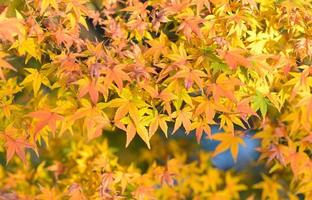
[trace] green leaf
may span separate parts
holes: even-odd
[[[270,103],[268,99],[261,94],[262,93],[257,92],[256,95],[257,96],[254,96],[251,102],[252,104],[253,109],[257,110],[261,110],[260,111],[263,117],[265,117],[269,103]]]

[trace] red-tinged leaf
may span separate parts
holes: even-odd
[[[62,175],[65,171],[65,165],[62,163],[58,161],[55,161],[54,164],[46,168],[47,170],[52,172],[53,173],[56,180],[58,180],[60,175]]]
[[[100,83],[98,79],[91,79],[84,78],[86,79],[81,79],[75,83],[78,84],[80,86],[79,89],[79,98],[83,97],[84,96],[88,93],[93,103],[95,104],[98,102],[99,96],[99,92],[100,92],[104,95],[105,95],[105,91],[104,86]]]
[[[213,119],[215,115],[216,112],[214,108],[215,107],[214,105],[208,98],[204,97],[199,97],[194,100],[199,102],[199,103],[196,108],[195,111],[194,115],[196,116],[200,115],[204,115],[204,116],[208,121],[209,122],[214,122]]]
[[[5,53],[1,52],[0,53],[0,78],[3,80],[5,80],[5,78],[4,74],[2,70],[5,69],[9,69],[15,71],[17,70],[9,63],[5,60],[4,61],[4,57],[7,55]]]
[[[213,123],[211,122],[206,119],[202,119],[198,121],[192,123],[192,129],[196,129],[195,133],[197,142],[200,143],[200,141],[202,137],[203,133],[207,134],[208,138],[211,139],[212,139],[211,130],[210,125],[209,127],[209,123]]]
[[[5,145],[7,153],[6,152],[7,165],[14,155],[15,154],[17,154],[20,159],[25,163],[26,163],[26,159],[25,158],[26,154],[25,153],[25,149],[28,148],[34,149],[34,146],[29,143],[23,138],[19,138],[15,139],[5,133],[2,135],[1,136],[6,140]],[[7,129],[6,132],[9,132]]]
[[[146,9],[148,5],[148,2],[141,3],[140,1],[135,1],[132,3],[131,1],[131,6],[125,7],[127,8],[122,9],[122,11],[128,11],[133,13],[131,15],[135,18],[139,16],[139,15],[143,17],[143,18],[146,17],[149,12],[149,11],[150,10]]]
[[[101,70],[101,73],[105,74],[104,87],[108,89],[114,81],[120,91],[122,90],[124,81],[128,81],[130,82],[131,80],[129,76],[126,72],[123,71],[126,66],[127,65],[123,65],[119,64],[121,65],[116,65],[113,67],[106,67]]]
[[[72,184],[68,189],[68,192],[69,200],[85,200],[87,199],[83,192],[83,191],[80,185],[76,183]]]
[[[231,69],[235,69],[239,66],[249,67],[251,66],[251,62],[246,58],[243,55],[242,57],[243,51],[238,49],[237,50],[225,51],[223,52],[219,51],[219,55],[220,53],[221,57],[223,57],[225,61],[229,66]]]
[[[102,179],[100,187],[100,194],[101,192],[102,191],[106,192],[112,185],[114,180],[114,174],[110,172],[102,174]]]
[[[197,37],[201,38],[202,36],[200,29],[200,24],[202,24],[205,20],[197,16],[195,17],[189,17],[185,18],[181,24],[178,28],[177,31],[183,30],[182,31],[183,33],[189,41],[191,39],[192,33],[195,33]]]
[[[205,7],[207,8],[210,13],[211,11],[211,5],[210,0],[197,0],[193,1],[196,6],[197,14],[198,16],[200,13],[204,8]]]
[[[245,120],[246,124],[247,122],[248,124],[247,119],[248,114],[249,116],[253,115],[258,117],[259,118],[258,114],[251,108],[249,104],[250,104],[250,100],[248,99],[245,99],[241,100],[241,101],[237,103],[237,110],[240,114],[241,118]]]
[[[21,20],[20,20],[16,18],[7,18],[2,15],[0,17],[0,39],[3,40],[7,40],[11,42],[14,42],[14,37],[21,34],[22,32],[22,27]]]
[[[177,98],[172,92],[168,91],[165,89],[159,92],[159,91],[158,87],[154,88],[148,85],[143,84],[145,85],[141,86],[148,92],[153,99],[159,99],[163,102],[161,104],[163,105],[166,111],[170,114],[171,112],[171,104],[172,100],[176,99]]]
[[[58,120],[62,120],[63,118],[62,116],[54,112],[52,112],[48,110],[40,110],[38,111],[32,112],[28,114],[30,117],[37,118],[39,121],[36,123],[35,128],[35,134],[34,138],[36,139],[36,134],[40,131],[46,126],[48,126],[51,130],[53,134],[55,134],[56,128],[56,121]]]
[[[191,4],[191,1],[189,0],[170,0],[166,6],[165,5],[165,10],[167,14],[171,14],[180,13],[180,12]]]
[[[194,69],[195,70],[193,70],[189,68],[185,68],[177,72],[172,78],[173,79],[183,78],[184,80],[185,85],[186,89],[188,89],[192,87],[195,81],[196,85],[200,88],[203,88],[203,77],[207,77],[207,76],[203,71]],[[170,80],[169,78],[168,80]]]
[[[151,47],[145,51],[144,56],[148,56],[147,57],[151,56],[153,59],[154,60],[158,60],[161,54],[165,55],[169,52],[168,43],[168,39],[166,35],[162,31],[158,39],[155,39],[147,41],[147,42]]]
[[[245,145],[245,143],[243,139],[239,136],[234,135],[230,133],[217,133],[212,136],[212,138],[221,142],[216,148],[214,152],[214,154],[215,156],[227,150],[228,149],[230,149],[234,162],[238,161],[237,160],[238,152],[240,143],[241,145]]]
[[[6,5],[0,5],[0,14],[8,7]]]
[[[174,186],[174,180],[175,182],[174,176],[175,178],[176,174],[169,171],[167,167],[166,167],[162,174],[160,176],[161,184],[162,186],[167,185],[170,187]]]
[[[101,136],[102,132],[104,128],[109,126],[110,124],[110,122],[106,115],[98,113],[99,112],[93,111],[92,114],[84,119],[84,128],[85,128],[87,132],[87,136],[88,140],[91,140]]]
[[[288,147],[284,145],[271,145],[270,149],[261,156],[266,156],[267,154],[268,158],[267,163],[271,162],[273,159],[277,159],[281,164],[285,166],[286,164],[285,154],[288,150]]]
[[[217,103],[218,102],[220,97],[224,97],[228,98],[233,101],[235,101],[235,97],[234,93],[236,85],[237,86],[241,86],[242,84],[240,80],[236,78],[229,78],[224,74],[222,74],[217,78],[216,83],[212,83],[211,85],[208,85],[208,91],[211,91],[214,99]]]

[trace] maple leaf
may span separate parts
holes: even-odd
[[[186,68],[179,70],[176,74],[168,79],[166,80],[182,78],[184,79],[185,88],[188,89],[192,87],[194,83],[195,82],[200,89],[202,89],[204,83],[202,78],[205,77],[207,77],[207,74],[204,74],[206,73],[200,70],[187,68]]]
[[[312,95],[309,93],[305,95],[304,96],[298,103],[297,105],[298,107],[303,106],[305,106],[306,112],[307,114],[306,115],[307,117],[311,116],[312,110]]]
[[[88,93],[93,103],[96,104],[98,101],[99,96],[99,92],[105,94],[103,85],[101,84],[100,83],[99,79],[93,79],[83,78],[85,79],[81,79],[75,82],[74,84],[78,84],[79,86],[79,95],[78,93],[79,98],[83,97],[84,96]]]
[[[175,95],[167,88],[161,91],[159,91],[159,89],[157,85],[156,84],[155,88],[145,84],[144,83],[142,87],[149,93],[149,95],[154,99],[160,99],[161,101],[161,105],[163,105],[165,109],[168,113],[171,113],[171,106],[172,100],[177,99],[176,95]]]
[[[140,16],[143,18],[145,18],[149,12],[149,11],[150,10],[146,9],[148,5],[148,2],[145,2],[143,3],[137,0],[136,0],[132,2],[133,5],[127,7],[121,10],[122,11],[128,11],[132,12],[131,15],[134,18],[136,18]]]
[[[228,195],[234,198],[239,198],[239,192],[247,189],[247,186],[243,184],[239,183],[241,181],[239,177],[235,177],[233,176],[229,173],[227,173],[225,179],[225,180],[227,187],[226,187],[229,194]]]
[[[177,31],[183,30],[182,31],[184,36],[189,40],[191,39],[192,33],[195,33],[200,39],[202,36],[201,32],[199,26],[199,25],[205,22],[205,20],[198,16],[190,16],[184,19],[183,20],[181,24],[178,28]]]
[[[152,137],[157,130],[159,126],[167,138],[167,133],[168,129],[167,122],[168,121],[170,120],[169,116],[163,114],[159,114],[156,110],[152,120],[149,126],[149,135]]]
[[[247,123],[247,116],[249,115],[253,115],[259,117],[255,111],[251,108],[249,104],[250,100],[250,99],[247,98],[242,100],[237,103],[237,109],[240,114],[240,115]]]
[[[6,18],[5,15],[7,13],[3,12],[0,16],[0,36],[1,40],[7,40],[11,42],[14,42],[14,38],[18,35],[21,35],[24,29],[21,22],[22,22],[22,20],[15,18]]]
[[[165,7],[165,13],[168,15],[177,13],[181,13],[180,12],[191,4],[190,0],[170,0]]]
[[[217,133],[212,136],[213,139],[221,142],[216,148],[213,154],[215,156],[227,150],[228,149],[230,149],[234,162],[238,161],[237,160],[238,153],[239,149],[239,145],[245,145],[245,143],[241,136],[237,136],[230,133]]]
[[[164,55],[166,55],[169,51],[168,44],[169,42],[167,36],[162,32],[161,31],[159,38],[155,39],[151,38],[152,39],[147,41],[147,42],[151,47],[147,49],[144,53],[145,54],[143,55],[147,57],[152,56],[154,62],[158,60],[161,54]]]
[[[194,98],[195,101],[200,103],[196,106],[196,108],[194,114],[195,115],[204,115],[204,116],[209,122],[213,122],[213,118],[214,118],[216,111],[215,112],[215,107],[213,103],[210,99],[207,98],[202,96],[197,96],[199,97]]]
[[[154,9],[152,12],[152,20],[153,30],[157,31],[158,33],[159,29],[159,28],[161,24],[162,23],[164,23],[170,20],[166,18],[165,11],[163,10],[157,11],[159,10]]]
[[[150,147],[150,143],[149,141],[151,136],[150,136],[146,127],[140,123],[136,125],[136,129],[137,133],[142,139],[146,144],[149,149],[152,147]]]
[[[125,131],[126,131],[127,137],[126,148],[137,133],[143,140],[150,149],[150,144],[149,142],[150,136],[145,126],[148,126],[141,123],[142,116],[144,115],[145,111],[143,108],[147,108],[149,106],[143,100],[138,97],[140,96],[136,96],[128,89],[124,88],[120,96],[122,98],[116,98],[107,103],[109,107],[117,108],[114,118],[114,122],[117,127]],[[124,126],[127,124],[127,127]],[[141,107],[141,111],[139,110]]]
[[[124,193],[127,187],[127,185],[131,184],[134,179],[139,177],[140,175],[137,173],[132,173],[133,167],[131,164],[126,170],[130,172],[124,172],[118,171],[115,173],[114,182],[116,183],[120,183],[122,190],[122,194]]]
[[[254,110],[259,110],[259,108],[263,118],[264,116],[265,118],[265,114],[266,115],[269,103],[270,103],[268,99],[265,97],[259,92],[258,93],[257,91],[256,96],[253,97],[252,102],[252,106]]]
[[[200,143],[200,141],[202,137],[203,133],[207,134],[208,138],[211,139],[212,139],[211,130],[210,125],[209,127],[209,123],[212,124],[214,124],[214,121],[210,121],[205,118],[206,119],[203,119],[193,122],[191,126],[192,128],[190,129],[196,129],[195,133],[197,142]]]
[[[109,118],[108,120],[107,116],[98,112],[94,111],[94,114],[89,117],[86,117],[84,121],[84,127],[86,127],[88,140],[90,140],[98,137],[102,134],[102,130],[110,125]]]
[[[232,132],[233,134],[234,132],[234,124],[236,124],[245,129],[247,128],[245,126],[239,117],[235,114],[222,114],[218,117],[221,119],[220,126],[222,128],[227,129],[227,130]]]
[[[39,111],[32,112],[27,115],[34,118],[38,118],[36,119],[40,120],[36,123],[35,128],[35,133],[34,137],[36,141],[36,136],[38,132],[42,130],[45,126],[48,126],[51,130],[53,134],[55,134],[56,128],[56,121],[58,120],[62,120],[63,118],[62,116],[56,113],[49,110],[37,110]]]
[[[22,81],[21,85],[29,85],[27,84],[32,83],[33,93],[34,91],[34,96],[36,97],[40,89],[41,85],[42,84],[47,85],[45,86],[51,87],[50,83],[48,78],[41,73],[36,69],[32,68],[26,68],[24,69],[30,73],[30,74],[26,76],[26,78]]]
[[[161,185],[164,186],[165,184],[169,186],[169,187],[173,187],[174,185],[174,181],[175,181],[174,177],[178,174],[169,171],[167,164],[165,168],[163,171],[160,175]]]
[[[15,71],[17,71],[12,65],[5,60],[4,59],[5,56],[7,56],[7,54],[3,52],[0,51],[0,78],[3,80],[5,80],[5,78],[4,74],[2,70],[5,69],[9,69]]]
[[[187,61],[188,60],[192,58],[192,56],[191,55],[187,55],[187,52],[185,48],[185,44],[183,43],[179,44],[179,46],[177,46],[174,42],[173,44],[172,42],[171,47],[172,52],[166,55],[165,56],[171,60],[174,61],[173,65],[176,66],[180,67],[181,66],[186,65]]]
[[[116,98],[108,102],[109,106],[110,107],[117,108],[114,118],[114,122],[118,122],[119,121],[128,114],[135,125],[137,125],[139,121],[140,118],[139,113],[139,108],[146,107],[147,105],[144,101],[133,94],[130,90],[125,88],[120,94],[120,98]]]
[[[108,172],[103,174],[102,173],[101,184],[99,189],[100,195],[101,196],[105,196],[106,194],[112,186],[113,184],[114,178],[114,174],[112,172]]]
[[[210,0],[194,0],[193,3],[194,4],[196,5],[197,15],[201,14],[200,13],[204,8],[205,7],[207,8],[210,13],[211,11],[211,5]]]
[[[85,200],[87,199],[82,190],[81,186],[79,184],[75,183],[73,183],[68,189],[68,196],[70,197],[69,200]]]
[[[104,86],[104,90],[107,91],[107,88],[112,85],[113,81],[115,83],[120,91],[123,89],[123,83],[124,81],[128,81],[130,82],[131,80],[129,76],[126,72],[123,71],[126,65],[120,64],[119,64],[112,67],[106,67],[101,70],[101,73],[105,74]],[[107,92],[104,93],[107,95]]]
[[[6,151],[6,157],[7,163],[6,161],[7,165],[14,155],[15,154],[17,154],[20,159],[25,163],[26,163],[25,154],[25,149],[28,148],[34,149],[38,156],[38,152],[35,149],[34,145],[28,143],[24,137],[20,137],[16,139],[13,138],[12,135],[16,135],[19,130],[15,128],[14,128],[12,124],[8,125],[10,126],[7,126],[0,136],[4,138],[5,142]]]
[[[282,188],[282,187],[278,182],[278,181],[274,179],[263,174],[262,175],[263,181],[254,185],[253,188],[257,189],[261,189],[262,190],[261,199],[264,200],[270,198],[268,199],[276,200],[280,199],[279,192]]]
[[[239,49],[235,49],[237,50],[226,51],[222,51],[218,50],[218,52],[228,65],[231,69],[236,69],[240,64],[240,66],[249,67],[251,66],[251,62],[248,59],[241,55],[242,53],[243,55],[243,51]]]
[[[65,130],[69,129],[72,133],[71,127],[75,121],[84,117],[83,126],[87,133],[88,140],[90,140],[100,136],[102,134],[102,130],[105,128],[110,126],[110,122],[108,117],[107,116],[102,110],[107,107],[107,105],[102,103],[99,103],[94,106],[92,106],[90,102],[85,99],[80,100],[83,107],[82,107],[75,111],[73,115],[71,115],[68,121],[68,122],[62,124],[61,131],[59,132],[63,133]]]
[[[21,55],[26,55],[26,58],[25,63],[27,63],[31,57],[32,57],[40,61],[41,61],[41,49],[39,46],[38,40],[34,39],[36,38],[30,38],[30,37],[23,40],[18,40],[12,47],[12,48],[17,47],[18,53]]]
[[[174,134],[181,126],[182,124],[185,129],[187,134],[188,133],[191,131],[191,123],[190,119],[192,118],[191,108],[190,107],[186,107],[181,110],[176,111],[172,113],[172,117],[175,118],[175,123],[174,128],[172,134]]]
[[[145,142],[148,148],[150,149],[150,143],[149,141],[151,136],[150,135],[147,128],[141,122],[137,124],[134,124],[133,121],[129,117],[125,117],[120,121],[115,122],[115,125],[126,132],[126,147],[128,147],[128,146],[135,136],[137,134],[139,135],[141,139]],[[127,124],[127,126],[124,125]]]
[[[260,150],[262,153],[260,159],[262,159],[266,157],[268,157],[267,163],[271,162],[274,159],[278,160],[281,164],[285,166],[286,165],[286,161],[285,156],[286,155],[288,150],[286,145],[279,145],[271,144],[268,149]],[[260,136],[255,135],[255,139],[256,138]]]
[[[220,75],[219,75],[216,81],[216,83],[212,83],[208,85],[207,90],[212,92],[213,97],[216,102],[218,102],[220,97],[225,97],[231,100],[235,101],[234,91],[236,86],[241,86],[242,84],[242,83],[239,79],[230,77],[230,78],[225,75],[226,74],[222,74]]]

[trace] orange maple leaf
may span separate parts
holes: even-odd
[[[250,98],[245,98],[247,99],[244,99],[237,103],[237,110],[240,114],[241,118],[245,120],[246,124],[247,122],[247,116],[249,115],[253,115],[259,117],[257,113],[251,108],[249,104],[250,100]]]
[[[184,80],[185,88],[188,89],[192,87],[195,81],[196,85],[200,88],[203,88],[203,85],[204,83],[202,78],[205,77],[207,77],[207,74],[200,70],[187,68],[184,68],[177,72],[175,75],[168,79],[168,80],[173,79],[184,78]]]
[[[211,130],[210,126],[208,125],[210,124],[214,124],[214,121],[210,121],[210,118],[209,120],[205,118],[203,119],[202,119],[198,121],[192,123],[192,130],[195,129],[196,129],[195,133],[197,142],[200,143],[200,141],[202,137],[203,133],[204,133],[209,137],[207,138],[212,139]]]
[[[5,140],[5,146],[7,151],[6,153],[7,165],[14,155],[15,154],[17,154],[19,158],[21,158],[24,163],[26,163],[25,154],[25,149],[27,148],[31,148],[36,151],[34,145],[28,143],[24,137],[21,137],[16,139],[11,136],[11,135],[15,135],[18,131],[18,129],[14,128],[10,124],[0,136],[4,138]]]
[[[235,69],[240,65],[245,67],[249,67],[251,66],[251,62],[246,58],[243,56],[241,55],[244,53],[243,51],[239,49],[234,49],[236,50],[226,51],[220,51],[219,49],[218,53],[223,57],[225,61],[229,66],[231,69]]]
[[[158,87],[156,84],[155,88],[148,85],[144,83],[142,86],[149,94],[153,99],[160,99],[162,103],[160,104],[163,105],[165,110],[169,113],[171,113],[171,106],[172,100],[176,99],[177,98],[173,93],[166,89],[159,91]]]
[[[35,134],[34,138],[36,139],[36,134],[40,131],[46,126],[48,126],[51,130],[53,134],[55,133],[56,129],[56,121],[58,120],[62,120],[63,118],[62,116],[54,112],[52,112],[48,110],[40,110],[38,111],[32,112],[28,114],[31,117],[39,119],[35,126]]]
[[[242,83],[239,79],[235,78],[228,77],[224,74],[222,74],[217,78],[216,83],[211,83],[213,84],[208,85],[207,90],[212,92],[213,97],[216,102],[218,102],[220,97],[225,97],[233,101],[235,101],[235,97],[234,93],[236,85],[237,86],[241,86],[242,84]]]
[[[99,96],[99,91],[103,91],[103,88],[99,85],[97,80],[95,79],[89,80],[91,79],[81,79],[75,83],[80,86],[79,91],[79,98],[83,97],[84,96],[88,93],[89,93],[91,99],[94,104],[96,104],[98,100]]]
[[[4,80],[5,80],[5,77],[3,72],[2,69],[9,69],[15,71],[17,70],[9,63],[3,59],[6,55],[5,53],[1,52],[0,53],[0,78]]]
[[[0,14],[0,39],[3,40],[7,40],[11,42],[14,42],[14,37],[21,34],[22,27],[21,20],[20,20],[16,18],[8,18],[4,17],[4,13],[3,12],[1,16]]]
[[[131,80],[128,74],[122,70],[126,67],[126,65],[118,64],[120,65],[116,65],[113,67],[106,67],[101,70],[101,73],[105,74],[104,87],[105,94],[107,95],[107,91],[109,86],[111,86],[113,82],[115,83],[120,91],[123,87],[123,81],[128,81],[130,82]]]
[[[182,31],[183,33],[189,41],[191,39],[192,33],[194,33],[199,37],[201,38],[202,36],[199,25],[203,23],[205,20],[197,16],[196,17],[192,16],[193,17],[188,17],[185,19],[183,19],[183,21],[179,27],[178,27],[177,31],[183,30]]]

